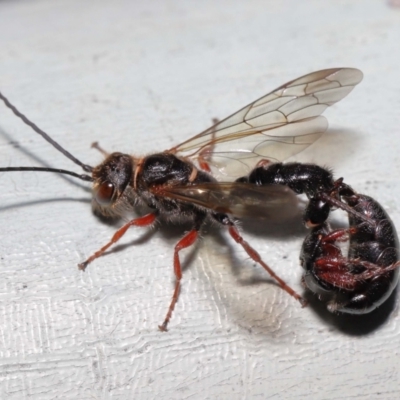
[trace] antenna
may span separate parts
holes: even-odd
[[[70,171],[62,169],[53,168],[39,167],[6,167],[4,168],[0,168],[0,172],[24,171],[35,171],[48,172],[59,173],[69,175],[80,179],[86,181],[93,182],[94,180],[91,176],[84,174],[80,174]]]
[[[83,163],[66,150],[49,136],[49,135],[42,130],[17,109],[14,105],[10,103],[8,99],[0,92],[0,98],[5,104],[9,109],[27,125],[31,127],[34,131],[40,135],[48,142],[65,156],[78,165],[86,172],[93,172],[93,167]],[[93,181],[93,178],[88,175],[82,174],[82,175],[69,171],[61,169],[48,168],[30,167],[11,167],[7,168],[0,168],[0,171],[34,171],[55,172],[64,174],[68,174],[83,180],[89,181]]]

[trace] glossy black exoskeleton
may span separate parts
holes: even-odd
[[[353,192],[349,193],[348,186],[342,200],[350,206],[355,213],[348,213],[349,228],[345,229],[332,230],[327,222],[320,226],[314,228],[304,241],[300,257],[302,266],[305,270],[303,280],[306,286],[322,300],[328,303],[328,311],[353,314],[365,314],[371,312],[386,301],[398,283],[399,275],[399,244],[396,230],[390,218],[379,203],[371,197]],[[348,240],[348,256],[343,255],[339,243]]]
[[[294,162],[292,163],[276,163],[272,164],[268,163],[262,164],[254,169],[249,175],[238,179],[237,182],[242,182],[251,183],[260,186],[275,184],[289,187],[293,191],[297,194],[306,194],[309,200],[304,213],[304,223],[309,227],[322,225],[327,219],[332,206],[324,197],[328,194],[330,198],[336,197],[335,193],[338,192],[342,180],[335,181],[331,172],[327,169],[314,164],[298,163]]]
[[[288,163],[262,163],[247,176],[238,179],[237,181],[250,183],[260,186],[274,184],[287,186],[297,194],[305,194],[309,200],[304,213],[304,223],[312,230],[303,243],[301,255],[301,263],[306,271],[303,278],[306,285],[310,290],[329,302],[328,307],[329,311],[357,314],[366,314],[382,304],[390,295],[397,284],[399,273],[399,248],[396,229],[389,217],[377,201],[367,196],[358,194],[340,179],[334,180],[331,171],[314,164]],[[347,212],[349,220],[349,229],[331,230],[327,220],[333,207],[341,208]],[[338,243],[349,236],[349,251],[347,257],[344,257]]]
[[[35,167],[10,167],[0,168],[2,172],[19,171],[42,171],[66,174],[93,183],[93,209],[105,216],[122,217],[139,203],[149,208],[151,213],[122,225],[107,244],[78,266],[83,269],[115,243],[133,226],[149,226],[158,218],[190,222],[192,227],[175,246],[173,260],[176,283],[169,309],[160,329],[166,330],[179,295],[182,272],[179,254],[181,250],[194,244],[204,222],[208,219],[227,227],[232,238],[239,243],[251,258],[269,272],[281,287],[303,304],[302,298],[271,270],[254,249],[240,236],[232,216],[238,217],[246,215],[248,209],[257,209],[260,215],[276,214],[284,205],[293,206],[293,194],[283,186],[275,185],[256,186],[237,182],[226,183],[216,182],[215,177],[235,179],[251,170],[257,162],[263,159],[281,161],[303,150],[320,137],[327,130],[327,120],[321,115],[325,109],[344,98],[363,78],[360,70],[349,68],[335,68],[314,72],[289,82],[251,103],[232,115],[216,123],[210,128],[174,147],[163,152],[143,157],[136,157],[121,153],[109,154],[96,145],[106,158],[99,166],[93,167],[78,160],[21,113],[0,92],[0,98],[14,113],[63,154],[89,174],[78,174],[64,169]]]

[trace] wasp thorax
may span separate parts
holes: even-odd
[[[112,205],[123,193],[128,184],[130,183],[133,172],[133,159],[128,155],[120,153],[113,153],[107,157],[105,161],[93,170],[94,186],[94,198],[97,203],[102,206]]]

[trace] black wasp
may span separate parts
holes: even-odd
[[[371,312],[386,301],[398,283],[399,275],[399,245],[396,230],[391,220],[380,204],[369,196],[358,194],[346,185],[340,185],[339,196],[351,209],[344,208],[348,213],[349,225],[347,229],[332,230],[327,222],[319,226],[314,227],[303,243],[300,260],[304,270],[303,280],[306,286],[322,300],[328,302],[328,311],[355,314],[365,314]],[[339,243],[348,240],[349,244],[348,256],[344,256]]]
[[[332,172],[314,164],[288,163],[279,163],[271,164],[265,163],[256,168],[248,175],[237,180],[259,186],[275,184],[287,186],[297,194],[306,194],[309,200],[304,215],[305,225],[313,229],[303,243],[300,259],[305,272],[303,278],[305,285],[313,292],[319,295],[320,299],[328,301],[328,309],[333,312],[360,314],[369,313],[382,304],[390,295],[396,286],[399,278],[399,247],[396,229],[388,215],[377,201],[368,196],[357,193],[340,179],[334,180]],[[349,229],[332,230],[327,222],[332,207],[342,209],[348,213]],[[349,240],[349,249],[347,257],[343,256],[339,243]]]
[[[82,270],[121,238],[131,226],[149,226],[160,217],[178,221],[187,220],[192,223],[192,228],[175,246],[173,260],[176,281],[173,296],[166,316],[159,328],[165,332],[178,298],[182,274],[179,252],[195,243],[202,225],[208,219],[227,227],[229,233],[254,261],[260,264],[278,283],[283,289],[304,305],[303,298],[291,288],[261,259],[259,255],[241,236],[232,217],[241,217],[257,209],[259,215],[275,214],[284,207],[293,207],[293,193],[283,186],[271,185],[257,187],[244,182],[225,182],[250,172],[262,160],[272,163],[282,161],[308,147],[326,131],[329,122],[321,114],[328,107],[345,97],[363,78],[361,71],[350,68],[336,68],[314,72],[289,82],[257,100],[196,136],[164,152],[142,157],[119,153],[109,154],[102,150],[106,157],[98,167],[92,167],[81,162],[52,139],[22,114],[0,93],[0,97],[14,113],[63,154],[90,174],[81,174],[61,169],[37,167],[15,167],[1,168],[0,171],[42,171],[66,174],[93,183],[93,209],[105,216],[120,217],[140,204],[148,207],[151,211],[146,215],[132,220],[121,227],[108,243],[79,265]]]

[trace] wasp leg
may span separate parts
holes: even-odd
[[[341,242],[345,242],[349,240],[349,235],[353,235],[353,234],[357,233],[358,229],[355,227],[350,227],[352,228],[342,229],[332,230],[332,231],[324,235],[322,235],[321,240],[321,244],[330,243]]]
[[[211,169],[207,161],[206,162],[207,157],[213,150],[215,146],[215,130],[214,128],[212,134],[212,138],[210,141],[211,144],[205,147],[199,152],[198,161],[200,168],[204,171],[211,173]],[[212,121],[213,125],[216,125],[219,121],[219,119],[213,117]]]
[[[300,302],[303,308],[307,305],[307,301],[304,299],[282,279],[263,261],[261,257],[255,249],[251,247],[249,243],[245,241],[238,231],[234,224],[229,226],[229,232],[232,237],[237,243],[241,245],[246,252],[254,261],[262,266],[268,273],[280,286],[284,290],[290,295]]]
[[[107,249],[118,241],[126,232],[131,226],[138,226],[143,227],[151,225],[155,221],[156,217],[156,213],[151,213],[142,217],[134,219],[130,221],[117,230],[109,242],[91,256],[85,261],[79,264],[78,265],[79,269],[84,270],[86,269],[87,265],[103,254]]]
[[[360,280],[373,279],[381,276],[388,273],[390,271],[397,270],[400,266],[400,262],[393,263],[387,266],[383,267],[377,264],[371,263],[366,261],[358,260],[353,260],[355,259],[349,261],[356,265],[358,265],[357,264],[367,269],[366,270],[366,271],[358,275],[360,279]]]
[[[181,263],[179,257],[179,252],[183,249],[189,247],[195,243],[198,237],[199,231],[205,219],[205,215],[199,214],[196,221],[195,227],[190,231],[175,245],[174,252],[174,261],[175,285],[174,292],[172,298],[167,314],[163,322],[159,327],[161,331],[165,332],[168,330],[167,327],[172,315],[174,309],[179,297],[181,283],[182,273]]]
[[[350,264],[353,260],[344,258],[343,256],[335,257],[337,256],[327,256],[319,258],[315,262],[314,273],[320,280],[337,288],[345,290],[355,290],[357,286],[361,281],[360,277],[351,272],[351,268]]]
[[[372,280],[387,274],[391,271],[396,270],[400,265],[399,261],[384,267],[377,264],[362,260],[340,257],[341,258],[322,257],[315,261],[315,273],[318,277],[318,278],[331,285],[344,290],[356,290],[358,286],[363,285],[368,280]],[[360,267],[366,270],[362,272],[355,272]]]
[[[213,213],[213,218],[214,218],[223,225],[227,226],[229,233],[234,240],[243,247],[246,252],[251,258],[253,260],[264,268],[268,273],[280,286],[284,290],[290,295],[300,302],[303,308],[307,305],[307,301],[304,299],[282,279],[263,261],[261,257],[255,249],[251,247],[249,243],[243,239],[236,227],[234,222],[225,214],[219,213]]]

